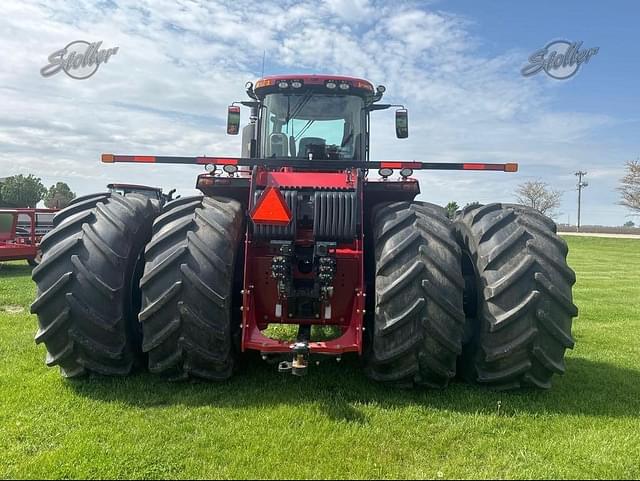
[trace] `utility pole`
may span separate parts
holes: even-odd
[[[587,182],[582,180],[583,176],[587,176],[587,172],[579,171],[574,174],[578,177],[578,182],[577,186],[578,194],[578,202],[577,225],[577,232],[580,228],[581,216],[581,192],[583,188],[588,186]]]

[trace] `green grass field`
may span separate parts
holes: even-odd
[[[57,370],[44,367],[44,348],[33,343],[37,320],[28,311],[35,291],[26,262],[5,264],[0,269],[0,478],[110,478],[114,477],[247,478],[453,478],[640,478],[640,240],[569,237],[570,263],[579,277],[574,293],[581,314],[574,324],[577,348],[568,355],[566,376],[557,379],[549,392],[498,393],[458,383],[443,391],[408,392],[387,389],[365,379],[356,361],[314,367],[305,379],[277,373],[275,367],[260,363],[249,366],[226,384],[169,384],[144,373],[124,379],[95,378],[72,382],[61,379]]]

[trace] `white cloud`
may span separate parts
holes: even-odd
[[[521,161],[523,175],[543,176],[548,181],[569,182],[559,176],[586,164],[599,165],[603,155],[625,156],[594,140],[594,132],[617,121],[607,116],[553,109],[550,100],[554,93],[548,82],[521,78],[518,68],[528,53],[508,51],[494,57],[484,54],[470,31],[473,20],[431,9],[426,3],[394,4],[361,0],[316,2],[266,1],[213,2],[108,0],[99,2],[79,1],[4,1],[0,37],[5,55],[0,75],[0,176],[23,172],[37,172],[49,183],[65,179],[79,194],[103,188],[107,181],[125,180],[191,189],[198,168],[151,166],[103,166],[97,162],[100,152],[177,155],[217,154],[238,155],[239,139],[224,135],[225,106],[244,97],[244,83],[257,77],[266,51],[268,73],[305,70],[360,76],[387,85],[388,101],[406,104],[410,110],[410,139],[402,141],[395,140],[391,113],[373,114],[373,157],[393,159],[406,158],[448,161],[481,160],[492,162]],[[443,204],[450,200],[506,200],[520,176],[453,174],[425,174],[424,197]],[[119,46],[119,52],[90,79],[78,82],[61,74],[45,79],[38,74],[49,54],[76,39],[103,40],[103,47]],[[600,174],[600,178],[612,189],[616,176]]]

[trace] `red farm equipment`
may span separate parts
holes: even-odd
[[[250,109],[250,121],[242,130],[242,157],[173,157],[102,154],[103,163],[121,162],[199,164],[206,168],[196,181],[202,196],[176,199],[159,210],[146,196],[112,193],[83,196],[55,217],[55,229],[42,240],[43,262],[32,272],[39,291],[31,311],[38,314],[40,328],[35,339],[47,346],[47,365],[59,365],[64,376],[73,377],[88,373],[127,375],[137,359],[145,359],[151,372],[176,380],[194,378],[221,380],[230,378],[241,354],[256,350],[265,360],[277,362],[280,370],[302,376],[315,362],[359,355],[369,378],[394,385],[444,387],[455,375],[497,388],[548,387],[553,374],[564,372],[564,350],[573,347],[571,324],[577,310],[572,301],[573,272],[566,264],[567,247],[550,219],[526,207],[509,204],[467,206],[451,221],[442,207],[414,200],[421,190],[412,172],[425,169],[495,172],[517,172],[517,164],[369,161],[370,112],[396,107],[396,137],[408,137],[408,115],[404,107],[381,103],[385,87],[352,77],[304,75],[269,76],[246,86],[248,99],[229,106],[227,133],[240,134],[240,106]],[[290,341],[268,334],[273,324],[297,326],[297,335]],[[327,325],[334,335],[318,338],[311,329]]]
[[[56,210],[47,209],[21,208],[19,209],[0,209],[0,262],[15,260],[26,260],[30,265],[35,266],[41,261],[41,255],[39,245],[42,237],[53,228],[52,218]]]

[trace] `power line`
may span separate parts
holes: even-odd
[[[579,231],[581,223],[581,195],[582,189],[588,186],[587,182],[582,180],[583,176],[587,176],[587,172],[579,171],[574,174],[578,177],[578,182],[577,186],[578,194],[578,202],[577,225],[577,230]]]

